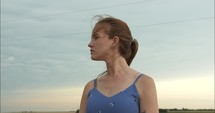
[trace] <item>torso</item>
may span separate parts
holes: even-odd
[[[105,76],[103,76],[97,79],[96,84],[97,82],[97,87],[96,85],[97,90],[99,90],[103,94],[107,96],[111,96],[118,93],[119,92],[124,90],[130,86],[134,82],[138,75],[140,75],[138,72],[137,74],[131,75],[127,75],[124,77],[116,78],[112,78]]]
[[[128,79],[122,79],[116,80],[112,82],[108,81],[104,82],[104,78],[92,81],[94,82],[94,87],[89,91],[88,96],[87,109],[87,113],[123,113],[139,113],[139,102],[140,104],[139,97],[140,99],[138,91],[136,87],[136,82],[138,78],[136,77],[140,76],[139,77],[142,75],[136,75],[137,76],[133,76]]]

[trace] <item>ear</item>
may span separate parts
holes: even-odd
[[[118,45],[119,41],[119,37],[118,36],[114,36],[113,41],[113,45],[116,45],[114,46]]]

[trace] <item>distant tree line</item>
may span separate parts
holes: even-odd
[[[77,109],[75,113],[79,113],[79,109]]]
[[[175,111],[180,111],[178,112],[183,111],[181,112],[185,111],[189,111],[187,112],[191,111],[193,113],[195,113],[193,111],[197,111],[195,112],[199,111],[201,112],[204,111],[208,111],[212,113],[212,112],[215,113],[215,109],[191,109],[185,108],[179,109],[175,108],[169,109],[164,109],[160,108],[159,111],[159,113],[173,113]],[[28,111],[23,111],[20,113],[36,113],[38,112]],[[75,112],[75,113],[79,113],[79,109],[78,108]],[[69,112],[73,112],[75,111],[71,111]]]
[[[159,109],[159,113],[167,113],[173,111],[214,111],[215,113],[215,109],[193,109],[183,108],[181,109],[173,108],[171,109]]]
[[[185,108],[179,109],[175,108],[169,109],[164,109],[160,108],[159,111],[159,113],[167,113],[173,111],[215,111],[215,109],[191,109]],[[79,113],[79,109],[77,109],[75,113]]]

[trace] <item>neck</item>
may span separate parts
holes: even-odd
[[[126,61],[123,57],[120,56],[115,58],[109,59],[110,60],[106,61],[107,71],[107,75],[110,77],[119,77],[126,74],[131,69],[128,65]]]

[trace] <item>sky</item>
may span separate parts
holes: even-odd
[[[154,79],[156,84],[159,108],[167,108],[214,109],[214,10],[214,0],[115,0],[92,0],[89,2],[81,0],[1,0],[1,112],[20,111],[69,111],[78,110],[83,89],[86,83],[91,80],[96,78],[98,74],[105,70],[105,66],[104,62],[91,60],[89,49],[87,45],[90,41],[93,21],[92,18],[96,15],[110,15],[126,22],[130,27],[133,37],[139,41],[139,49],[137,54],[131,65],[131,67],[142,73],[149,75]]]

